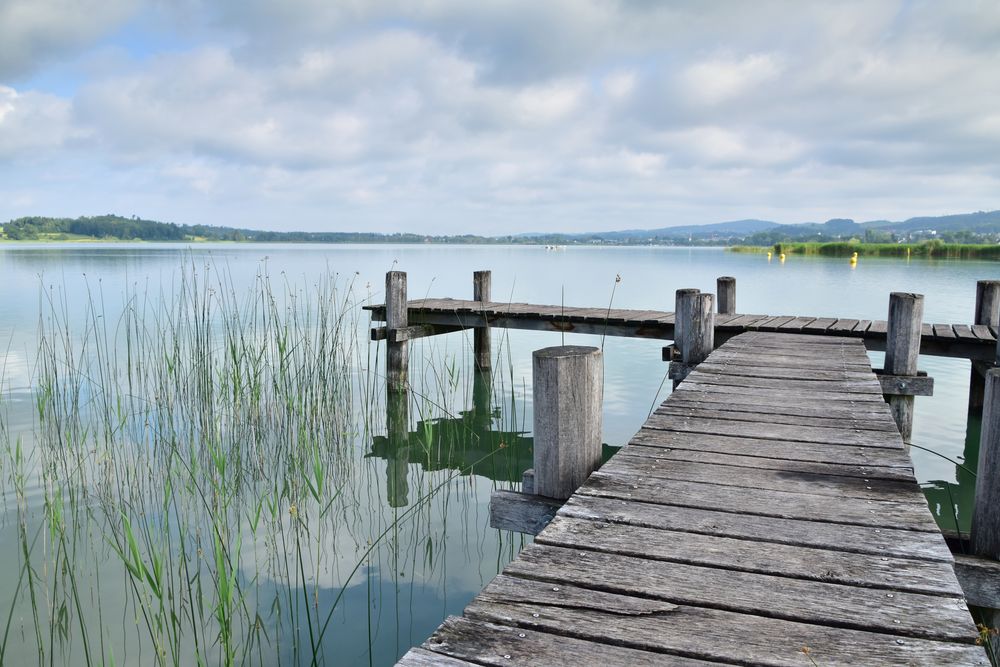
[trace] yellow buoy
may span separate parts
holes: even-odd
[[[853,256],[850,258],[850,262],[851,266],[856,266],[858,262],[858,260],[857,256]]]
[[[772,253],[771,252],[767,252],[767,259],[770,261],[772,257]]]
[[[786,257],[784,253],[781,253],[779,257],[780,261],[784,262]]]

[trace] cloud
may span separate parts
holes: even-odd
[[[82,136],[81,131],[73,126],[71,119],[71,105],[67,100],[51,95],[30,91],[21,93],[11,87],[0,85],[0,159],[15,160],[31,160],[47,156],[54,150],[68,146],[74,139]]]
[[[121,25],[136,10],[134,0],[4,0],[0,5],[0,82],[11,82],[35,72],[45,64],[74,54]]]
[[[155,28],[143,23],[144,9],[129,21],[132,39],[144,43],[142,31],[182,25],[187,36],[149,54],[115,50],[98,38],[131,10],[93,11],[66,43],[101,50],[100,64],[86,68],[72,94],[61,97],[22,85],[0,89],[0,156],[15,157],[19,171],[0,165],[0,179],[22,179],[17,190],[36,202],[47,199],[31,182],[58,182],[48,192],[68,193],[66,164],[80,166],[72,196],[80,208],[114,201],[132,212],[194,222],[236,222],[268,227],[326,228],[477,232],[655,226],[753,216],[792,221],[822,216],[899,217],[931,211],[1000,208],[1000,119],[1000,7],[915,2],[811,4],[763,3],[528,2],[298,2],[174,0],[157,4]],[[35,51],[18,71],[45,70],[46,57]],[[49,17],[35,32],[57,35],[66,21]]]

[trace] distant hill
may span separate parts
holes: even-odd
[[[587,234],[591,236],[633,238],[658,238],[685,237],[693,235],[700,237],[719,236],[743,236],[780,227],[779,223],[764,220],[752,219],[739,220],[700,225],[689,225],[643,230],[632,229],[619,231]]]
[[[188,242],[211,241],[326,243],[422,243],[492,244],[501,243],[561,245],[565,244],[680,245],[770,245],[783,242],[844,240],[855,238],[871,242],[892,243],[937,239],[958,243],[1000,243],[1000,210],[932,217],[916,217],[901,221],[876,220],[859,223],[847,218],[835,218],[822,223],[781,224],[760,219],[746,219],[709,224],[585,233],[530,233],[513,236],[488,237],[468,234],[455,236],[406,233],[265,231],[223,226],[176,224],[138,218],[113,215],[74,218],[26,217],[12,220],[2,226],[0,240],[69,240],[108,239]]]

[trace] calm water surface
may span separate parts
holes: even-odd
[[[792,256],[785,262],[715,249],[570,247],[556,252],[539,247],[469,246],[47,244],[0,246],[0,367],[10,440],[21,435],[29,456],[34,441],[39,320],[50,299],[57,301],[69,330],[82,329],[87,303],[98,303],[105,319],[119,319],[129,292],[150,300],[169,299],[180,284],[183,265],[201,273],[227,273],[237,291],[251,288],[258,275],[306,288],[328,274],[337,274],[342,285],[353,283],[356,310],[364,302],[381,303],[386,270],[408,271],[410,297],[471,297],[473,270],[493,270],[493,300],[672,310],[675,290],[687,286],[713,292],[718,275],[736,276],[738,312],[885,319],[891,290],[925,294],[925,322],[971,322],[977,280],[1000,278],[997,263],[862,258],[855,268],[845,259]],[[330,501],[338,518],[325,522],[316,557],[301,567],[316,611],[337,604],[318,654],[326,664],[389,664],[428,635],[447,614],[456,614],[526,541],[520,536],[489,529],[487,504],[493,488],[508,488],[530,462],[531,350],[561,342],[605,346],[605,442],[622,446],[667,392],[660,352],[663,342],[537,332],[493,332],[502,384],[494,388],[495,414],[474,413],[468,379],[472,344],[465,333],[413,342],[414,369],[417,381],[446,387],[450,405],[438,410],[426,395],[410,413],[414,443],[434,426],[435,453],[415,451],[408,441],[404,453],[385,438],[384,424],[358,435],[345,462],[351,492]],[[923,357],[919,365],[935,378],[935,397],[917,399],[912,458],[933,510],[943,525],[967,527],[972,478],[947,458],[974,469],[979,425],[967,425],[968,361]],[[150,648],[120,560],[91,534],[92,546],[80,557],[89,607],[106,615],[90,635],[90,653],[123,664],[156,664],[164,658]],[[293,577],[276,576],[269,567],[249,567],[241,558],[240,575],[255,600],[270,643],[249,652],[248,664],[307,664],[317,649],[301,650],[305,630],[283,626],[280,613],[259,600],[299,600]],[[22,579],[0,578],[0,624],[11,618],[5,657],[13,665],[39,662],[38,612],[32,612]],[[12,571],[25,564],[17,517],[42,515],[46,496],[39,475],[29,479],[19,511],[9,461],[4,468],[4,520],[0,528],[0,565]],[[43,624],[42,643],[58,664],[82,664],[74,622],[68,623],[67,639],[49,638],[52,621]],[[379,349],[363,350],[358,374],[377,373]],[[273,559],[274,545],[243,545],[244,558]],[[58,599],[58,591],[45,589],[37,606]],[[480,462],[497,444],[502,443],[503,456]],[[357,310],[359,341],[370,324]],[[55,602],[42,617],[59,618]],[[881,353],[872,353],[873,364],[881,365]],[[415,502],[433,491],[428,503]]]

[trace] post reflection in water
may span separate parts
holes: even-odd
[[[418,421],[414,431],[409,431],[408,416],[409,397],[406,392],[389,393],[387,404],[387,436],[374,436],[368,458],[374,457],[386,460],[386,491],[389,507],[398,508],[409,505],[408,469],[412,463],[425,472],[454,470],[463,475],[474,475],[505,484],[520,483],[524,472],[533,466],[533,439],[526,431],[507,428],[498,423],[502,412],[493,404],[491,371],[478,369],[474,374],[471,410],[461,412],[459,416]],[[619,448],[604,443],[602,447],[602,461],[607,461]]]
[[[408,418],[409,396],[406,392],[390,392],[387,398],[387,436],[374,436],[369,456],[386,460],[386,491],[389,505],[395,508],[407,506],[410,502],[407,474],[410,464],[419,466],[423,471],[455,470],[464,475],[475,475],[499,482],[519,482],[524,471],[532,466],[532,439],[523,432],[504,428],[494,423],[500,418],[500,411],[493,407],[491,374],[489,370],[478,370],[474,372],[471,408],[458,416],[418,421],[414,430],[410,432]]]

